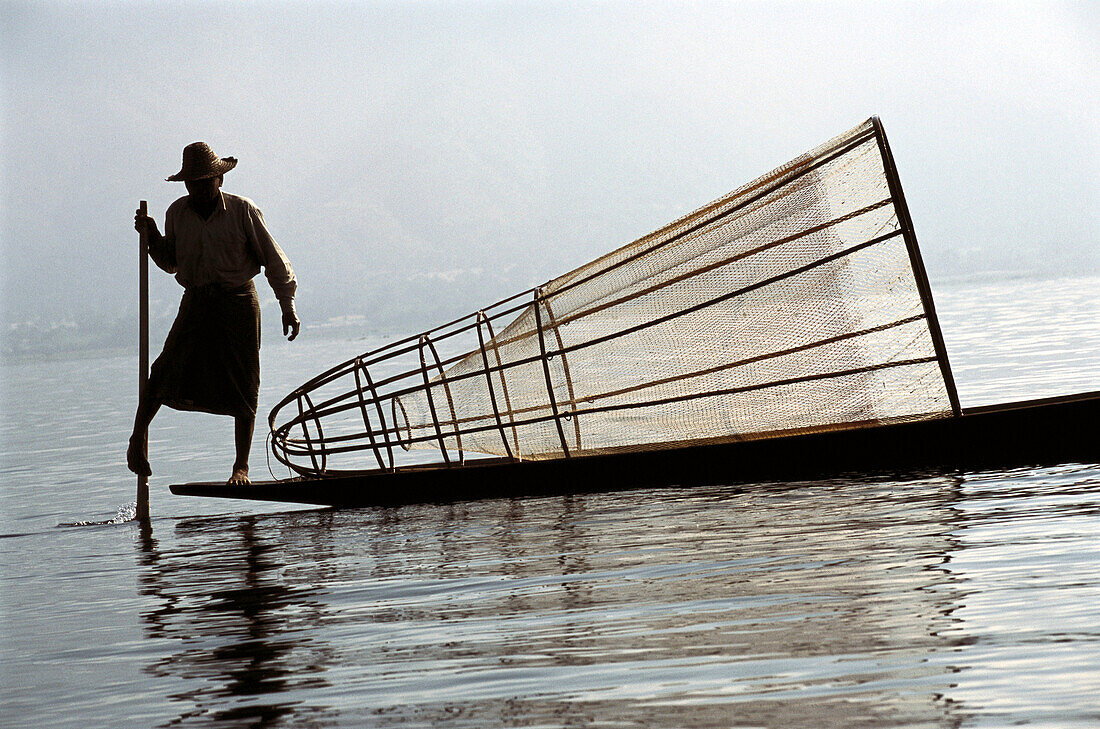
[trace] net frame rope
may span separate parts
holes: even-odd
[[[960,408],[927,279],[890,149],[880,120],[873,118],[752,182],[653,233],[551,281],[439,326],[363,353],[312,378],[280,401],[269,414],[272,453],[282,463],[303,476],[348,473],[331,467],[329,461],[368,452],[380,470],[400,469],[399,450],[434,448],[437,466],[462,466],[470,449],[510,459],[570,457],[600,452],[662,448],[873,425],[894,420],[957,416]],[[634,346],[664,325],[685,321],[804,278],[840,276],[848,262],[862,253],[903,244],[908,267],[906,282],[919,298],[916,312],[788,346],[628,382],[607,382],[603,390],[582,392],[571,364],[606,345],[629,341]],[[585,430],[600,422],[607,431],[633,412],[670,412],[673,422],[685,410],[734,397],[860,380],[905,367],[927,374],[901,386],[935,392],[917,411],[747,431],[735,429],[655,439],[637,435],[620,443]],[[878,152],[873,165],[882,197],[781,235],[767,234],[747,247],[711,250],[700,246],[724,226],[741,225],[740,242],[771,226],[766,213],[781,201],[815,189],[814,174],[858,154],[866,166],[870,149]],[[663,392],[666,388],[872,339],[885,333],[902,337],[886,357],[832,369],[706,389]],[[734,288],[720,290],[679,307],[669,305],[662,295],[699,282],[800,244],[812,247],[816,238],[853,223],[869,225],[874,234]],[[566,342],[562,329],[611,314],[632,311],[631,305],[654,299],[660,306],[639,322],[621,318],[625,325]],[[480,399],[472,412],[454,391],[468,392],[477,384]],[[628,283],[605,291],[607,281],[625,271]],[[541,378],[541,399],[531,399],[534,383]],[[926,372],[932,365],[939,376],[933,383]],[[700,253],[677,258],[677,250],[695,251]],[[744,227],[759,217],[759,228]]]

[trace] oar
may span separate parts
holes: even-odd
[[[149,316],[148,311],[148,244],[146,232],[141,232],[139,248],[139,400],[147,387],[149,366],[148,339]],[[135,519],[146,523],[150,520],[148,479],[147,475],[138,475]],[[141,200],[138,208],[143,216],[147,215],[147,201]],[[142,433],[143,443],[143,452],[147,453],[148,443],[148,432]]]

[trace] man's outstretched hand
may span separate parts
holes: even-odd
[[[293,341],[298,335],[301,325],[301,323],[294,310],[284,311],[282,315],[283,334],[288,336],[288,341]]]

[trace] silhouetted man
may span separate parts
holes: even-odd
[[[267,230],[261,213],[251,200],[221,191],[223,175],[237,165],[235,157],[218,158],[208,145],[198,141],[184,148],[182,170],[166,180],[184,182],[189,194],[175,201],[165,213],[165,232],[162,237],[154,220],[138,211],[134,223],[138,231],[146,233],[150,257],[163,270],[174,275],[185,289],[177,316],[158,359],[152,365],[148,385],[140,398],[127,454],[128,468],[137,474],[151,474],[144,434],[162,404],[178,410],[198,411],[234,416],[236,457],[228,483],[248,484],[248,461],[255,420],[259,382],[260,310],[253,278],[263,269],[282,309],[283,334],[293,341],[301,329],[294,305],[296,278],[287,258]]]

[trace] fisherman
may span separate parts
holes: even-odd
[[[162,404],[175,409],[234,416],[236,456],[228,484],[248,485],[248,463],[257,407],[259,377],[260,311],[254,279],[262,267],[281,307],[283,332],[292,342],[299,333],[300,322],[295,311],[296,278],[287,257],[268,231],[260,211],[250,199],[221,191],[224,175],[238,164],[234,157],[219,158],[205,142],[195,142],[184,147],[181,170],[166,181],[184,181],[188,194],[172,203],[165,215],[165,232],[162,237],[154,220],[138,210],[134,225],[148,243],[148,254],[163,271],[175,274],[184,291],[179,310],[160,355],[152,365],[147,388],[141,393],[127,455],[128,469],[140,475],[150,475],[145,433]]]

